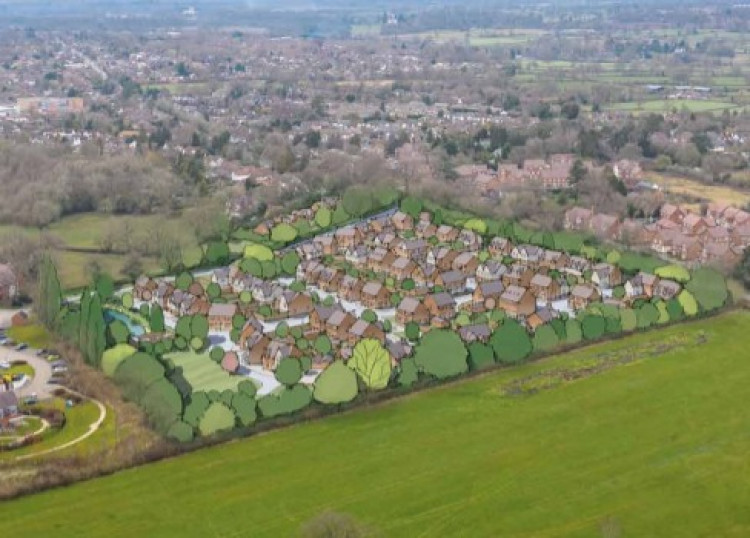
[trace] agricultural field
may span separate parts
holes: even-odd
[[[731,110],[739,107],[737,104],[723,101],[690,99],[676,99],[674,100],[662,99],[639,102],[616,103],[608,107],[611,110],[623,111],[636,113],[663,112],[669,112],[674,109],[678,110],[687,109],[692,112],[721,112],[724,110]]]
[[[541,361],[496,372],[376,406],[209,449],[69,487],[3,503],[0,512],[8,535],[115,536],[244,535],[277,537],[294,535],[302,523],[328,510],[350,514],[383,536],[464,536],[469,527],[476,536],[683,536],[746,536],[750,531],[747,453],[750,448],[750,412],[745,404],[750,372],[743,341],[734,336],[750,331],[750,314],[743,311],[589,347]],[[69,510],[84,502],[87,510]]]

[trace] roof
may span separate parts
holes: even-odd
[[[209,317],[217,316],[222,317],[230,317],[234,316],[237,312],[237,304],[233,303],[215,303],[210,306],[209,312]]]
[[[358,319],[351,327],[348,332],[354,335],[359,336],[363,335],[370,325],[366,320]]]
[[[527,292],[526,288],[518,286],[510,285],[505,291],[502,295],[502,299],[511,302],[519,302]]]
[[[502,293],[505,288],[501,281],[493,281],[489,282],[484,282],[479,285],[480,292],[483,296],[487,296],[498,295]]]
[[[445,292],[442,292],[431,295],[433,300],[438,307],[452,306],[455,305],[455,301],[453,297],[449,294]]]
[[[530,283],[533,286],[546,287],[550,286],[552,282],[552,278],[550,276],[541,274],[535,274]]]
[[[441,273],[440,277],[445,284],[452,283],[461,282],[465,280],[465,275],[459,271],[449,271],[447,272]]]
[[[420,304],[420,301],[413,297],[404,297],[398,307],[397,309],[405,312],[412,313],[416,311]]]
[[[571,291],[572,296],[581,298],[588,299],[594,296],[595,290],[593,287],[579,284],[575,286]]]
[[[364,285],[361,292],[365,295],[378,295],[383,287],[381,283],[372,281]]]
[[[462,327],[458,330],[460,335],[464,341],[468,336],[472,335],[479,338],[489,338],[491,331],[487,324],[476,324]]]

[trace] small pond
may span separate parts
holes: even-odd
[[[115,320],[122,321],[128,328],[132,335],[137,337],[141,336],[146,332],[144,327],[125,314],[116,310],[105,309],[104,314],[105,320],[109,323]]]

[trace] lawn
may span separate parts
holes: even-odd
[[[11,327],[6,331],[8,337],[18,343],[24,343],[35,349],[43,349],[49,346],[52,341],[52,337],[45,327],[39,324],[29,324],[31,325]]]
[[[750,330],[750,313],[740,312],[628,338],[406,397],[402,399],[205,450],[89,482],[0,504],[6,535],[106,536],[293,536],[303,521],[328,510],[348,513],[387,536],[747,536],[750,532],[750,465],[750,410],[746,404],[750,365],[741,335]],[[631,362],[592,374],[591,366],[615,361],[630,356]]]
[[[238,383],[247,378],[240,376],[231,376],[209,357],[208,353],[198,354],[191,351],[185,352],[171,353],[166,357],[172,360],[176,367],[182,367],[184,377],[193,388],[194,391],[205,391],[216,390],[220,392],[227,390],[236,390]]]
[[[631,102],[617,103],[610,106],[608,109],[631,112],[667,112],[675,109],[680,110],[685,108],[692,112],[720,112],[724,110],[738,108],[737,104],[728,102],[711,100],[683,99],[679,100],[661,99],[663,100],[652,100],[640,102]]]

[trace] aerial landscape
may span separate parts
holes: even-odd
[[[725,2],[428,1],[199,1],[0,0],[0,516],[7,536],[291,536],[308,538],[418,536],[750,536],[748,354],[750,311],[750,6]]]

